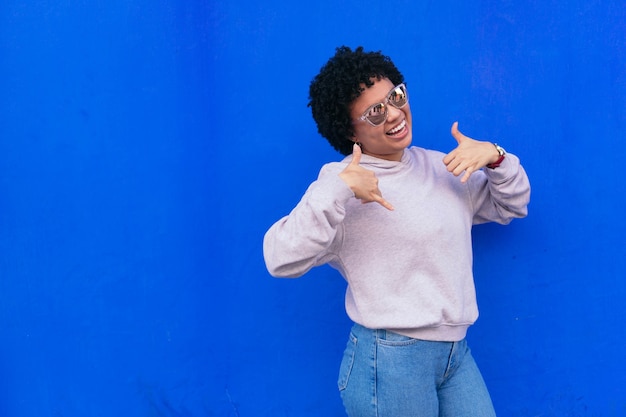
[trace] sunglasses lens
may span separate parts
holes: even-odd
[[[382,124],[386,119],[386,115],[387,113],[385,105],[382,102],[371,107],[367,113],[366,117],[372,124],[376,126]]]
[[[408,96],[405,88],[402,84],[393,89],[389,96],[389,103],[393,105],[394,107],[399,108],[403,107],[408,101]]]

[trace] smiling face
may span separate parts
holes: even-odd
[[[401,159],[404,149],[410,145],[412,140],[412,123],[410,107],[408,103],[400,109],[388,104],[386,106],[388,114],[385,122],[378,126],[373,126],[365,120],[358,120],[370,106],[385,101],[390,91],[394,88],[394,84],[386,78],[377,81],[370,87],[365,89],[357,99],[352,103],[351,116],[354,121],[354,140],[360,143],[363,153],[382,159],[397,161]]]

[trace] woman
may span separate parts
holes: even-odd
[[[458,146],[448,154],[411,146],[412,120],[407,90],[402,75],[388,57],[376,52],[340,47],[312,81],[310,88],[310,106],[319,131],[346,158],[341,162],[326,164],[293,211],[271,227],[264,237],[264,256],[269,273],[277,277],[299,277],[313,267],[328,263],[339,271],[348,283],[345,300],[346,313],[354,322],[340,369],[339,388],[348,416],[396,417],[421,416],[479,417],[495,415],[488,392],[465,340],[467,329],[478,317],[472,270],[471,227],[488,221],[503,224],[526,215],[530,192],[529,181],[517,157],[493,143],[474,140],[462,134],[454,122],[451,132]]]

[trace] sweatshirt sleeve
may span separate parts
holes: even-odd
[[[482,176],[471,177],[470,188],[475,211],[473,223],[478,224],[488,222],[496,222],[502,224],[508,224],[513,218],[524,218],[527,214],[527,209],[530,199],[530,185],[528,177],[517,156],[508,153],[500,166],[494,169],[484,168]]]
[[[264,236],[263,250],[266,267],[271,275],[277,277],[298,277],[309,271],[313,267],[326,263],[331,259],[333,247],[339,243],[341,224],[345,216],[345,203],[355,195],[338,175],[339,171],[332,169],[327,165],[323,167],[317,180],[311,184],[300,201],[290,214],[284,217],[271,226]]]

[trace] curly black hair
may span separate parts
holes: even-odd
[[[336,53],[321,69],[311,82],[309,90],[309,101],[308,105],[312,110],[312,114],[318,128],[318,132],[338,151],[344,155],[352,154],[354,132],[350,112],[351,103],[360,96],[361,92],[373,85],[375,80],[387,78],[395,85],[404,82],[404,77],[389,58],[380,52],[364,52],[363,47],[359,46],[353,51],[347,46],[336,47]]]

